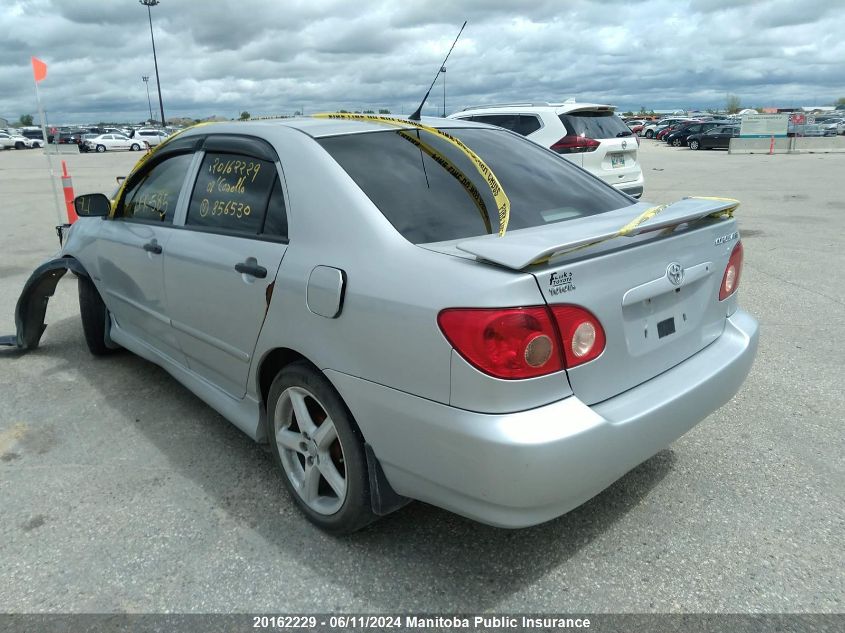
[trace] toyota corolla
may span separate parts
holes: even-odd
[[[467,121],[333,115],[324,117],[197,126],[169,139],[139,162],[112,200],[98,193],[76,199],[80,220],[65,230],[61,252],[34,272],[17,303],[17,333],[5,342],[25,350],[39,345],[48,298],[67,269],[77,274],[84,335],[92,353],[104,356],[122,347],[162,367],[256,441],[268,444],[292,498],[310,520],[329,532],[349,533],[416,498],[488,524],[514,528],[545,522],[576,507],[689,430],[732,397],[748,374],[757,348],[757,321],[737,306],[743,253],[734,213],[736,200],[692,197],[661,207],[638,202],[557,155],[509,131]]]

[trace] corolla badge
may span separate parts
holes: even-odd
[[[667,267],[666,275],[668,279],[673,285],[678,286],[682,283],[684,276],[684,268],[680,263],[674,262]]]

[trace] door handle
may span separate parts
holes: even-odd
[[[247,274],[257,278],[265,278],[267,275],[267,269],[259,265],[245,262],[235,264],[235,270],[240,273]]]
[[[144,244],[143,247],[144,250],[155,254],[162,254],[162,247],[154,240]]]

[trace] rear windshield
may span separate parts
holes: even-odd
[[[323,148],[337,161],[398,231],[410,242],[418,244],[468,238],[496,232],[500,229],[497,207],[487,184],[468,157],[453,145],[437,135],[416,130],[391,130],[318,139]],[[503,130],[483,129],[449,129],[448,133],[460,139],[481,157],[496,175],[511,204],[508,231],[548,224],[601,213],[633,204],[629,198],[558,156],[523,138]],[[438,163],[413,141],[427,145],[445,158],[449,165]]]
[[[559,115],[560,120],[572,134],[594,139],[606,139],[632,135],[631,131],[617,115],[608,111],[582,111]]]

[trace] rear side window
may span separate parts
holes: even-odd
[[[495,125],[513,131],[524,136],[526,136],[543,127],[537,117],[532,115],[510,114],[501,114],[499,115],[477,115],[472,117],[472,121]]]
[[[512,130],[522,135],[526,136],[540,129],[542,126],[537,117],[529,115],[519,115],[516,125]]]
[[[513,130],[517,123],[518,115],[508,114],[497,114],[493,115],[477,115],[472,117],[472,121],[493,125],[507,129]]]
[[[391,131],[322,138],[317,140],[343,168],[399,232],[412,243],[426,243],[466,238],[497,232],[499,224],[496,204],[485,181],[465,155],[450,143],[435,135],[419,130]],[[495,173],[511,203],[509,231],[596,214],[630,205],[628,198],[562,158],[527,140],[500,130],[486,129],[449,129],[448,133],[457,137],[479,155]],[[423,142],[449,161],[448,167],[436,161],[415,143]]]
[[[186,225],[234,234],[257,235],[262,231],[269,200],[275,184],[278,179],[275,166],[271,162],[236,154],[209,152],[204,156],[189,204]]]
[[[560,120],[571,134],[594,139],[605,139],[632,135],[631,131],[617,115],[608,111],[582,111],[559,115]]]

